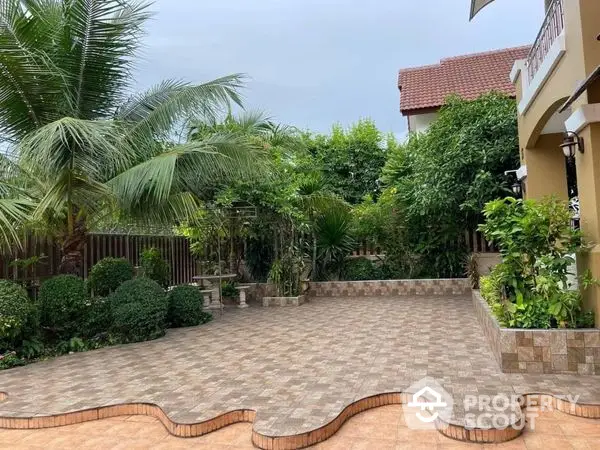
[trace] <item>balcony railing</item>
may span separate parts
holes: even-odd
[[[564,15],[563,0],[552,0],[549,5],[543,25],[529,54],[527,60],[528,78],[530,82],[538,71],[553,44],[564,29]]]

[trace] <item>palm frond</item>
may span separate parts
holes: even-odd
[[[31,201],[25,198],[0,198],[0,248],[4,249],[14,247],[21,247],[19,230],[30,220],[34,205]]]
[[[49,215],[61,215],[66,209],[67,202],[71,202],[76,205],[78,210],[92,215],[99,212],[107,201],[111,200],[111,192],[104,184],[99,183],[83,174],[78,174],[66,171],[64,171],[61,176],[48,185],[42,198],[37,202],[33,217],[34,220],[40,220]]]
[[[135,156],[133,149],[125,147],[117,147],[116,143],[121,130],[116,122],[96,120],[91,121],[66,117],[41,127],[27,136],[20,144],[18,148],[22,165],[30,167],[32,171],[38,170],[42,174],[46,174],[51,178],[56,178],[64,171],[85,174],[90,178],[100,181],[108,174],[116,173],[129,167]]]
[[[27,133],[56,118],[57,103],[60,96],[60,87],[61,75],[56,69],[49,54],[60,19],[60,6],[57,2],[46,0],[11,1],[3,0],[0,4],[0,133],[9,140],[18,140]]]
[[[131,81],[131,73],[133,62],[139,47],[144,24],[151,15],[148,10],[149,3],[143,1],[123,0],[72,0],[62,3],[65,26],[61,27],[60,43],[54,56],[58,67],[68,76],[64,94],[69,106],[66,114],[78,118],[91,119],[99,117],[107,117],[123,99],[123,93]]]
[[[117,119],[132,124],[125,138],[131,142],[146,142],[156,139],[166,138],[173,129],[175,124],[192,116],[213,120],[230,106],[231,102],[241,105],[241,100],[239,91],[243,85],[243,75],[235,74],[197,85],[193,85],[179,81],[167,80],[132,98],[121,107],[117,114]]]
[[[156,226],[167,227],[186,222],[195,216],[200,206],[199,200],[190,192],[180,192],[169,196],[167,200],[162,203],[151,208],[143,200],[136,205],[130,204],[126,210],[122,205],[117,204],[117,212],[121,222],[132,223],[137,226],[148,227],[152,227]]]
[[[145,202],[148,209],[155,205],[162,205],[174,194],[185,190],[192,191],[194,182],[205,183],[234,179],[238,177],[249,177],[257,174],[266,162],[263,149],[255,146],[239,135],[222,133],[213,135],[202,141],[195,141],[175,146],[121,173],[108,182],[108,186],[113,190],[115,197],[121,201],[122,207],[126,210],[134,209]]]

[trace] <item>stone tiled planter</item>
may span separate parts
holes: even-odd
[[[305,303],[306,299],[305,295],[301,295],[296,297],[263,297],[262,302],[263,307],[276,307],[295,306],[299,306]]]
[[[557,373],[591,375],[600,375],[600,329],[565,330],[561,329],[543,330],[531,330],[502,328],[492,313],[487,303],[481,296],[479,291],[474,290],[472,296],[477,317],[495,357],[503,372],[508,373]]]
[[[424,279],[420,280],[393,280],[371,281],[347,281],[325,282],[309,282],[309,295],[313,297],[373,297],[388,296],[411,295],[469,295],[471,290],[470,280],[466,279]]]

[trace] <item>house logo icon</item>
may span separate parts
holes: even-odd
[[[403,410],[407,427],[414,429],[427,429],[436,428],[436,421],[438,421],[437,427],[445,423],[449,422],[452,416],[453,404],[452,396],[445,391],[437,381],[430,377],[426,377],[413,384],[405,391],[408,396],[409,401],[403,405]]]
[[[420,411],[416,413],[417,417],[422,421],[426,423],[434,422],[439,417],[436,408],[444,408],[448,406],[448,404],[442,400],[442,395],[437,392],[428,386],[426,386],[412,396],[412,401],[408,403],[408,406],[412,408],[420,408]],[[432,402],[422,400],[425,398],[432,398],[436,399]],[[422,415],[422,411],[427,411],[431,414]]]

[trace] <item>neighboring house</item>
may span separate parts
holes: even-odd
[[[465,99],[473,100],[486,93],[493,91],[501,92],[513,97],[516,96],[515,87],[510,81],[509,75],[516,60],[525,58],[529,52],[531,46],[526,46],[442,59],[439,64],[426,66],[403,69],[399,71],[398,84],[400,92],[400,108],[402,115],[407,117],[409,132],[420,132],[426,130],[437,116],[437,112],[444,103],[446,97],[452,94],[456,94]]]
[[[556,195],[564,199],[572,198],[577,206],[580,223],[586,239],[593,246],[578,258],[579,274],[589,269],[595,278],[600,278],[600,42],[598,38],[600,31],[600,0],[538,0],[540,8],[546,8],[546,16],[530,53],[522,60],[516,62],[510,76],[516,87],[519,117],[519,138],[521,150],[521,167],[518,174],[523,183],[524,195],[528,198],[540,198],[547,195]],[[594,286],[586,292],[586,304],[596,310],[596,323],[600,323],[600,287]],[[573,153],[567,159],[561,144],[575,143],[565,148]]]

